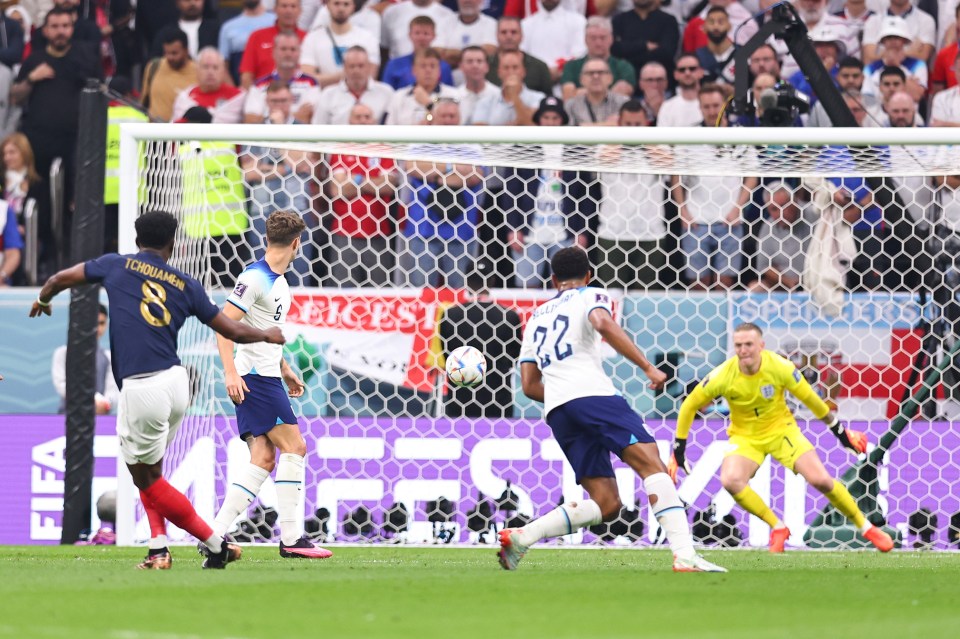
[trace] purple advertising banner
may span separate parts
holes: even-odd
[[[320,418],[301,421],[308,444],[305,515],[326,507],[332,514],[331,531],[335,540],[357,541],[343,532],[342,520],[361,504],[371,512],[378,532],[385,513],[395,504],[404,504],[410,515],[408,541],[430,541],[435,530],[427,520],[427,504],[442,496],[454,503],[454,540],[472,540],[465,519],[481,493],[493,503],[510,481],[522,514],[537,517],[564,500],[580,499],[583,495],[547,426],[539,420],[495,420],[383,418]],[[64,472],[63,416],[2,416],[0,428],[5,444],[0,462],[0,544],[54,543],[59,542]],[[879,472],[879,501],[891,525],[907,532],[907,519],[921,507],[929,508],[938,518],[937,547],[946,547],[948,518],[960,509],[960,436],[950,422],[915,422],[895,442]],[[229,479],[248,462],[246,447],[237,437],[230,418],[214,418],[187,424],[177,436],[168,457],[167,476],[191,497],[201,515],[211,519]],[[718,469],[727,445],[722,419],[696,422],[687,450],[694,468],[680,483],[680,496],[697,511],[715,503],[719,516],[732,511],[750,545],[765,546],[768,528],[746,518],[719,485]],[[798,478],[767,461],[751,483],[793,530],[792,545],[799,545],[806,526],[826,504],[826,500]],[[94,499],[117,484],[115,418],[99,417],[96,430]],[[802,427],[821,454],[829,471],[838,476],[856,461],[818,421]],[[618,460],[614,465],[622,500],[627,507],[646,503],[641,482]],[[666,458],[674,423],[653,421],[649,424]],[[852,423],[850,427],[865,430],[874,443],[885,430],[888,422]],[[271,483],[261,493],[261,501],[269,506],[276,500]],[[650,534],[656,527],[644,506],[640,512]],[[134,538],[142,541],[146,527],[139,521]]]

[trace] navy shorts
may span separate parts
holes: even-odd
[[[546,420],[575,473],[578,484],[584,477],[615,477],[609,453],[620,455],[624,448],[635,443],[654,443],[654,438],[645,427],[642,417],[634,411],[622,396],[594,396],[574,399],[551,410]]]
[[[240,436],[245,439],[247,435],[258,436],[266,434],[276,426],[282,424],[298,424],[281,378],[249,374],[242,377],[250,391],[245,393],[243,402],[236,406],[237,425]]]

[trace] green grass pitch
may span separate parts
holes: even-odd
[[[731,569],[729,574],[673,574],[667,550],[534,549],[516,572],[508,573],[497,566],[494,549],[371,547],[334,548],[334,557],[324,561],[282,560],[274,547],[246,548],[243,559],[222,571],[200,571],[200,559],[192,547],[175,547],[172,571],[138,571],[133,568],[144,552],[139,549],[107,547],[0,547],[0,637],[51,639],[108,639],[441,638],[698,638],[721,637],[738,638],[856,637],[862,639],[957,636],[960,622],[960,553],[794,552],[776,556],[760,551],[705,551],[705,556]]]

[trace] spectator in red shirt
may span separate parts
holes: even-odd
[[[243,105],[245,96],[243,91],[223,81],[226,76],[226,67],[224,59],[215,47],[206,47],[199,52],[197,63],[198,67],[198,83],[183,90],[177,97],[174,103],[172,121],[178,121],[188,109],[194,106],[204,107],[212,113],[212,123],[240,123],[243,118]]]
[[[953,72],[954,62],[958,54],[958,40],[960,40],[960,4],[958,4],[955,11],[956,20],[954,24],[954,32],[953,43],[946,45],[937,53],[930,78],[930,95],[932,96],[941,91],[957,85],[957,80]],[[945,36],[945,41],[952,38]]]
[[[302,43],[306,33],[296,26],[301,13],[301,0],[276,0],[275,9],[277,20],[274,26],[254,31],[248,39],[240,65],[241,87],[247,90],[258,79],[271,73],[274,69],[275,63],[273,55],[273,47],[275,38],[278,33],[285,32],[294,32]]]
[[[393,222],[390,217],[390,206],[395,197],[398,174],[393,160],[362,156],[336,154],[329,159],[331,176],[326,190],[332,204],[333,217],[331,233],[332,254],[329,259],[332,286],[368,286],[383,287],[388,285],[396,259],[390,248],[390,240],[393,230]],[[358,103],[351,109],[349,125],[376,124],[373,112],[367,105]]]
[[[506,0],[504,8],[503,15],[507,16],[516,17],[521,19],[536,13],[539,8],[539,0]],[[597,13],[594,0],[581,1],[583,6],[581,10],[586,17],[592,16]],[[565,2],[564,7],[574,11],[574,5],[581,4],[576,2],[572,3]]]

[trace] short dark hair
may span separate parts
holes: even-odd
[[[442,61],[442,57],[437,49],[430,47],[414,54],[414,65],[424,59],[435,59],[439,62]]]
[[[108,309],[106,305],[102,304],[98,304],[98,314],[101,314],[106,316],[109,317]]]
[[[758,51],[765,48],[770,50],[779,65],[780,57],[777,52],[775,47],[765,42],[758,46],[751,54],[751,56]]]
[[[715,13],[722,13],[729,18],[729,14],[725,8],[718,6],[711,6],[706,14],[708,16]]]
[[[900,67],[896,66],[885,66],[881,71],[879,77],[881,81],[885,77],[892,75],[898,76],[903,82],[906,82],[906,75],[904,71]]]
[[[839,69],[848,68],[856,68],[862,71],[864,69],[864,65],[862,61],[858,58],[851,56],[845,56],[839,63]]]
[[[267,87],[265,91],[266,94],[276,93],[282,91],[287,91],[292,93],[292,90],[289,85],[281,80],[272,80]]]
[[[74,10],[62,5],[54,5],[46,14],[41,28],[47,26],[48,18],[52,16],[62,15],[66,15],[72,18],[75,16]]]
[[[643,105],[639,100],[635,99],[630,99],[621,106],[618,113],[622,116],[625,113],[635,113],[642,112],[646,113],[644,109]]]
[[[436,22],[430,17],[426,15],[419,15],[410,20],[408,26],[408,30],[415,26],[420,26],[429,27],[436,30]]]
[[[725,100],[727,96],[724,88],[720,84],[716,83],[705,83],[699,88],[698,93],[698,97],[704,95],[713,93],[717,93],[721,95]]]
[[[185,48],[189,48],[187,36],[185,32],[175,25],[169,25],[163,28],[158,35],[161,45],[166,45],[180,42]]]
[[[136,240],[140,248],[163,249],[170,245],[174,240],[178,224],[177,220],[169,211],[155,210],[144,214],[135,220]]]
[[[697,63],[697,67],[701,67],[700,61],[697,55],[690,53],[683,53],[678,57],[676,62],[675,67],[680,65],[680,61],[686,58],[691,59]]]
[[[478,52],[482,54],[485,60],[487,60],[487,55],[485,50],[481,46],[477,45],[471,45],[464,47],[461,51],[461,57],[469,51],[474,51]]]
[[[577,246],[563,248],[555,254],[551,260],[551,269],[554,276],[561,282],[577,279],[581,279],[587,276],[590,272],[590,264],[588,255],[583,249]]]
[[[737,325],[734,329],[734,333],[749,331],[756,331],[762,338],[763,332],[757,324],[750,322],[744,322]]]
[[[295,239],[299,238],[306,228],[306,226],[301,216],[295,212],[282,210],[273,212],[266,220],[266,231],[267,243],[273,245],[289,246]]]

